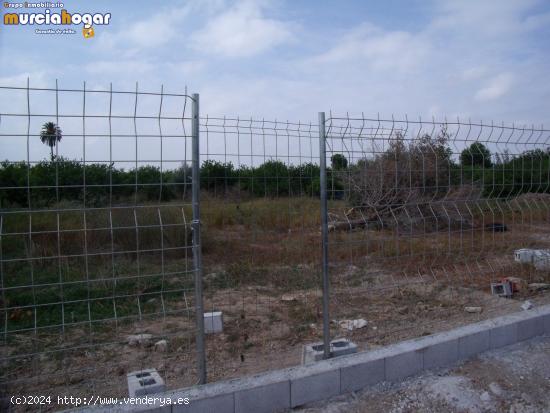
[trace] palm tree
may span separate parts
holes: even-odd
[[[56,143],[62,139],[62,132],[60,128],[53,122],[46,122],[42,127],[40,135],[41,142],[48,145],[51,151],[51,160],[53,161],[54,157],[53,148],[56,144]]]

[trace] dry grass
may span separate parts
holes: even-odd
[[[121,210],[112,215],[113,227],[130,227],[112,231],[90,229],[110,227],[110,217],[104,213],[87,214],[85,239],[82,213],[71,213],[60,217],[61,227],[76,230],[59,239],[62,253],[82,253],[85,240],[89,251],[108,252],[105,258],[87,258],[88,272],[82,259],[43,259],[31,267],[3,265],[5,285],[11,287],[54,282],[64,280],[63,298],[82,299],[84,303],[65,312],[66,331],[58,327],[46,328],[34,334],[32,328],[36,319],[45,327],[59,323],[53,312],[7,314],[12,326],[30,328],[29,334],[8,334],[7,355],[37,355],[13,360],[8,369],[12,388],[21,392],[42,390],[57,393],[85,394],[92,381],[98,394],[124,395],[126,372],[152,366],[160,370],[172,388],[193,384],[196,376],[194,350],[192,259],[189,248],[189,233],[183,225],[161,229],[157,207],[141,210],[137,220],[143,227],[135,231],[133,211]],[[498,219],[508,225],[508,232],[496,233],[482,230],[483,216],[476,218],[474,229],[426,233],[404,233],[395,229],[346,231],[330,233],[331,319],[367,318],[368,328],[351,332],[341,330],[336,323],[331,326],[333,336],[349,336],[363,347],[383,344],[444,329],[517,308],[518,301],[528,297],[545,300],[544,293],[523,293],[513,300],[496,299],[488,294],[490,281],[509,275],[519,276],[530,282],[550,282],[549,274],[512,262],[512,250],[523,247],[550,248],[547,209],[541,208],[522,213],[510,209]],[[225,333],[207,337],[210,381],[299,363],[301,344],[322,339],[320,287],[320,217],[318,200],[305,198],[252,199],[227,201],[207,197],[202,201],[203,268],[206,310],[223,310]],[[44,214],[32,220],[32,232],[45,232],[42,236],[3,238],[3,257],[26,257],[31,247],[33,256],[55,257],[58,252],[56,232],[57,216]],[[33,296],[27,288],[13,288],[7,296],[9,305],[59,300],[59,284],[49,289],[44,287]],[[132,333],[152,333],[156,339],[167,338],[169,345],[168,353],[159,353],[150,347],[133,348],[125,345],[125,336]],[[189,206],[169,205],[161,208],[162,224],[189,224]],[[111,250],[157,249],[163,245],[182,246],[181,250],[138,254],[120,253],[113,261]],[[22,215],[4,227],[11,232],[28,230],[29,220]],[[483,305],[482,315],[464,314],[464,305]],[[106,297],[89,308],[86,303],[88,297]],[[101,383],[92,377],[116,377],[110,383]],[[344,208],[343,202],[333,202],[331,208]],[[130,297],[113,299],[126,293]],[[175,274],[163,277],[163,271]]]

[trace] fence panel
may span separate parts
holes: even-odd
[[[0,202],[0,309],[2,346],[0,374],[1,387],[8,394],[40,394],[78,396],[123,396],[128,395],[126,373],[146,368],[156,368],[172,388],[192,385],[202,378],[197,369],[194,278],[200,267],[195,259],[191,229],[199,217],[192,204],[192,131],[198,132],[198,123],[193,129],[191,113],[194,99],[184,94],[142,91],[137,85],[134,91],[90,89],[85,83],[81,89],[37,88],[2,87],[0,135],[5,160],[1,167]]]
[[[326,162],[331,166],[327,173],[329,182],[328,242],[331,291],[330,312],[333,321],[331,337],[349,337],[362,347],[381,345],[402,339],[426,334],[508,311],[518,310],[521,300],[541,298],[535,283],[549,283],[548,266],[524,264],[514,261],[514,251],[523,248],[549,248],[550,172],[549,131],[535,127],[523,127],[456,121],[417,120],[330,116],[326,121]],[[516,277],[514,299],[503,299],[491,294],[491,282],[497,282],[506,277]]]
[[[300,364],[302,344],[322,340],[322,313],[320,268],[319,149],[318,124],[250,119],[205,117],[201,121],[201,193],[205,312],[223,311],[224,334],[206,335],[209,381]]]

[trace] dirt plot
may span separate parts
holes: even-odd
[[[529,298],[535,305],[550,302],[550,290],[521,290],[511,300],[490,295],[490,282],[509,276],[520,277],[527,283],[550,283],[550,273],[513,262],[513,250],[520,247],[549,248],[549,227],[544,209],[526,217],[513,215],[506,220],[510,231],[497,233],[475,229],[403,235],[387,230],[366,230],[332,233],[330,240],[330,303],[331,337],[348,337],[365,350],[515,311]],[[290,200],[277,202],[255,202],[245,206],[229,204],[222,210],[206,203],[204,213],[211,225],[204,228],[204,284],[205,311],[220,310],[224,315],[224,333],[206,336],[208,380],[215,381],[300,364],[303,344],[322,340],[322,308],[320,288],[320,252],[317,201]],[[135,298],[119,308],[117,317],[112,316],[113,299],[96,313],[107,318],[89,323],[78,319],[63,326],[8,334],[3,350],[10,359],[4,362],[6,394],[30,394],[86,396],[95,395],[116,397],[127,395],[126,373],[155,367],[165,380],[169,390],[194,385],[197,379],[192,276],[186,272],[182,277],[158,276],[125,281],[124,288]],[[168,257],[161,264],[140,258],[141,273],[162,273],[160,264],[188,270],[190,262]],[[340,327],[339,321],[360,318],[367,320],[366,327],[351,331]],[[32,326],[32,314],[18,313],[8,315]],[[129,344],[128,335],[151,334],[139,344]],[[105,288],[96,282],[98,293],[114,294],[110,283]],[[75,316],[87,320],[90,309],[83,307]],[[467,306],[481,307],[481,312],[465,312]],[[134,268],[125,262],[124,274],[131,274]],[[166,349],[154,344],[166,339]],[[43,319],[44,324],[53,324],[52,319]],[[285,207],[289,214],[279,214]],[[123,309],[128,318],[120,316]],[[176,292],[167,294],[172,287]]]
[[[65,351],[58,353],[43,353],[16,366],[11,366],[13,374],[19,380],[8,387],[9,394],[41,394],[84,396],[90,395],[123,396],[127,394],[126,373],[145,368],[157,368],[171,389],[192,385],[196,376],[194,341],[192,335],[177,332],[192,330],[193,319],[182,316],[176,316],[118,327],[115,340],[111,333],[98,331],[91,337],[83,330],[68,333],[64,341]],[[322,327],[319,292],[314,291],[295,291],[290,302],[263,292],[259,289],[249,295],[237,290],[224,291],[224,333],[207,337],[208,371],[210,381],[232,378],[263,371],[300,364],[302,344],[322,339]],[[509,312],[518,311],[523,299],[496,298],[485,293],[462,287],[450,288],[443,283],[414,284],[382,294],[369,295],[367,300],[357,295],[348,300],[339,300],[340,292],[335,290],[334,301],[349,314],[361,314],[368,322],[367,327],[350,332],[332,322],[331,333],[334,337],[347,336],[359,345],[360,350],[370,349],[400,340],[429,334]],[[129,345],[125,337],[131,334],[151,334],[152,338],[137,345]],[[535,305],[550,302],[550,296],[543,293],[531,293],[530,298]],[[464,306],[477,305],[484,307],[481,313],[465,313]],[[165,338],[169,344],[165,352],[156,349],[154,343]],[[51,342],[41,341],[46,348],[54,348],[59,340],[53,335]],[[304,317],[310,317],[310,323],[304,326]],[[84,347],[78,350],[78,342]]]

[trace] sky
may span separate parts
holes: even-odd
[[[25,86],[29,77],[31,87],[55,87],[56,78],[62,88],[81,88],[85,80],[87,89],[135,90],[137,81],[142,91],[182,93],[200,93],[201,115],[316,122],[318,111],[388,117],[468,119],[519,125],[550,125],[550,3],[546,0],[456,0],[364,1],[180,0],[156,2],[148,1],[85,1],[67,0],[63,5],[70,12],[111,13],[110,25],[95,26],[95,37],[86,40],[78,31],[75,35],[43,35],[34,33],[35,27],[2,26],[0,33],[0,86]],[[0,90],[0,114],[12,108],[15,99]],[[19,157],[3,142],[0,150],[12,157]]]

